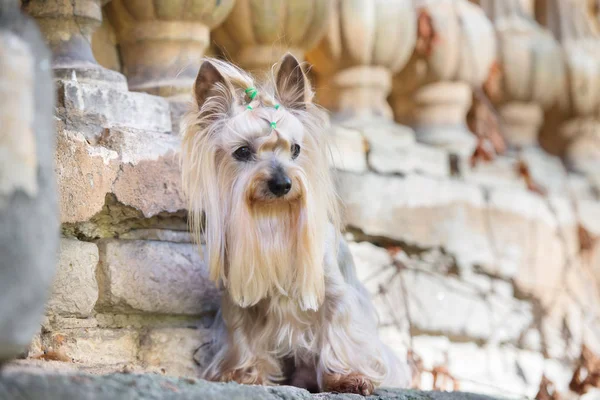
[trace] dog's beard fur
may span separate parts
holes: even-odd
[[[230,211],[225,217],[226,260],[223,279],[230,295],[235,302],[243,307],[255,305],[263,298],[280,294],[295,299],[303,310],[316,310],[323,301],[324,291],[323,261],[325,239],[322,234],[327,231],[322,221],[327,222],[327,217],[317,205],[314,198],[308,194],[314,191],[303,178],[294,179],[294,185],[301,185],[301,196],[291,201],[272,201],[268,202],[254,201],[246,196],[234,196]]]

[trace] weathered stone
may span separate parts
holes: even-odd
[[[250,7],[246,7],[243,3],[235,2],[232,11],[224,22],[211,33],[211,39],[221,49],[227,48],[229,56],[236,64],[258,76],[268,73],[276,62],[289,51],[300,60],[306,51],[313,48],[327,31],[328,22],[332,16],[333,12],[331,3],[321,3],[309,4],[305,2],[270,4],[266,2],[259,2]],[[231,5],[234,1],[225,1],[225,5]],[[245,25],[247,29],[240,31],[239,27]],[[280,40],[282,36],[286,37],[285,44]],[[262,29],[268,25],[269,29]]]
[[[508,278],[515,278],[517,286],[524,291],[541,297],[552,292],[562,285],[561,274],[567,264],[567,260],[577,252],[577,233],[575,216],[569,200],[561,197],[543,197],[528,191],[505,189],[498,189],[489,192],[487,215],[489,234],[494,256],[493,261],[485,264],[485,271]]]
[[[421,268],[422,262],[405,259],[400,270],[397,265],[392,265],[390,256],[386,251],[367,243],[349,245],[355,259],[358,276],[373,296],[383,326],[394,326],[401,330],[406,323],[415,331],[429,332],[464,339],[481,339],[493,342],[516,342],[533,320],[532,307],[527,303],[493,291],[491,278],[481,275],[472,275],[467,281],[462,281],[452,276],[447,276],[434,272],[435,268]],[[468,312],[458,312],[454,310],[468,310]]]
[[[56,275],[54,279],[51,296],[46,306],[46,312],[69,316],[86,317],[90,315],[98,298],[98,287],[96,279],[96,270],[99,260],[97,244],[67,239],[61,239],[60,256]]]
[[[66,223],[85,221],[102,210],[105,200],[106,193],[111,191],[112,184],[117,177],[118,165],[117,160],[118,156],[116,152],[100,147],[91,146],[82,134],[58,128],[58,138],[55,168],[60,194],[61,222]]]
[[[51,2],[35,0],[22,2],[22,6],[25,11],[36,18],[41,30],[53,53],[53,60],[52,64],[55,78],[79,80],[109,86],[113,88],[118,87],[123,90],[127,90],[127,84],[124,76],[117,72],[106,69],[97,64],[90,44],[93,31],[99,26],[102,19],[102,5],[106,1],[96,0],[55,0]]]
[[[181,176],[179,158],[180,139],[176,136],[158,133],[117,130],[110,130],[102,138],[101,142],[119,153],[121,160],[120,172],[113,185],[112,189],[119,202],[141,211],[145,217],[151,217],[162,212],[176,212],[185,208],[181,186]]]
[[[214,321],[214,315],[209,314],[201,316],[178,315],[174,314],[169,315],[141,313],[137,314],[124,314],[102,313],[100,312],[95,314],[95,318],[98,327],[117,329],[127,328],[130,329],[149,329],[172,328],[181,328],[200,329],[210,327]]]
[[[221,23],[230,12],[234,4],[234,0],[221,0],[217,2],[206,2],[199,0],[188,3],[179,3],[168,0],[135,3],[117,0],[108,4],[105,9],[115,29],[124,71],[128,77],[132,90],[143,91],[164,96],[172,96],[182,92],[188,93],[193,83],[200,65],[200,61],[210,43],[209,36],[210,30]]]
[[[193,243],[194,241],[189,231],[178,231],[162,229],[136,229],[119,235],[119,239],[138,240],[149,240],[182,243]]]
[[[568,198],[555,196],[543,197],[533,192],[505,187],[484,191],[475,186],[454,180],[438,180],[415,175],[403,177],[383,177],[372,174],[359,175],[340,172],[340,191],[345,203],[348,224],[368,235],[381,236],[421,248],[440,247],[455,258],[457,265],[463,272],[478,267],[491,274],[506,278],[516,278],[520,288],[528,292],[540,294],[549,287],[555,287],[567,259],[577,252],[577,224],[573,208]]]
[[[596,190],[593,186],[592,180],[588,180],[585,176],[575,173],[567,173],[567,182],[568,192],[576,199],[584,201],[598,201],[598,194]]]
[[[52,167],[55,136],[52,115],[54,107],[54,93],[50,68],[51,58],[35,23],[21,14],[18,1],[2,1],[0,5],[0,220],[0,363],[25,351],[34,334],[38,330],[49,288],[53,277],[58,246],[58,210],[55,180]]]
[[[41,333],[36,333],[30,343],[28,349],[27,353],[27,357],[30,357],[41,354],[43,352],[42,343]]]
[[[526,167],[533,182],[543,190],[551,195],[558,196],[564,196],[571,193],[572,186],[566,171],[560,159],[545,152],[537,147],[528,147],[516,153],[511,152],[497,157],[489,162],[478,162],[475,167],[470,167],[468,159],[463,160],[461,171],[465,180],[482,185],[490,189],[504,189],[527,190],[527,184],[520,171],[520,162]],[[577,188],[579,193],[589,189],[589,185],[583,188],[584,182],[572,182]]]
[[[555,195],[562,195],[569,194],[571,189],[567,180],[567,172],[560,158],[549,154],[540,148],[536,147],[530,147],[523,150],[518,154],[527,167],[533,181],[549,193]]]
[[[72,316],[66,316],[68,317],[52,314],[47,314],[42,322],[41,327],[43,332],[51,332],[57,330],[63,330],[85,328],[95,328],[100,326],[98,321],[95,317],[91,317],[83,318]]]
[[[139,333],[133,330],[123,329],[118,330],[93,328],[84,328],[80,329],[72,329],[58,330],[48,333],[42,335],[42,346],[47,350],[52,350],[71,358],[73,362],[85,365],[109,365],[130,363],[136,361],[139,347]]]
[[[333,161],[333,165],[335,169],[360,173],[367,171],[367,144],[359,131],[338,125],[333,125],[329,130],[331,145],[331,150]]]
[[[467,338],[484,339],[494,342],[516,341],[533,320],[532,306],[525,302],[492,294],[450,277],[438,277],[414,271],[407,271],[402,273],[402,278],[408,291],[409,310],[413,326],[417,329],[427,332],[441,332],[449,336]],[[470,310],[467,312],[456,313],[456,310]],[[397,304],[398,299],[394,299],[390,304]]]
[[[422,173],[436,177],[449,177],[449,154],[444,150],[416,143],[413,130],[405,126],[388,123],[384,123],[363,125],[360,129],[369,147],[368,163],[371,168],[380,173],[397,173],[406,174],[416,172]]]
[[[165,328],[163,329],[153,329],[142,338],[139,358],[146,369],[151,370],[160,371],[172,376],[181,376],[198,377],[201,372],[193,357],[196,350],[209,339],[209,332],[205,330],[178,328]]]
[[[448,253],[454,255],[459,266],[467,268],[473,264],[488,263],[492,260],[489,241],[486,234],[485,207],[483,192],[476,187],[454,180],[439,180],[412,174],[405,177],[383,177],[372,174],[358,175],[341,172],[340,177],[340,194],[344,200],[348,224],[363,231],[366,235],[381,236],[408,243],[419,248],[444,247]]]
[[[147,131],[160,132],[170,132],[172,128],[170,117],[170,110],[168,102],[162,98],[145,94],[112,89],[106,86],[82,83],[72,80],[60,81],[58,88],[59,107],[64,108],[67,123],[76,128],[82,129],[88,139],[92,141],[106,128],[122,127]]]
[[[59,182],[61,198],[61,218],[63,223],[74,223],[87,221],[102,210],[105,204],[107,194],[113,194],[119,203],[141,212],[143,217],[149,218],[164,212],[176,212],[185,208],[180,186],[180,168],[178,158],[180,139],[171,134],[121,129],[111,129],[104,131],[95,145],[90,144],[82,134],[66,130],[59,129],[59,139],[56,157],[56,170]]]
[[[413,51],[416,43],[416,25],[415,8],[411,1],[395,0],[384,3],[375,3],[363,0],[350,3],[333,3],[333,12],[327,33],[314,49],[308,52],[307,57],[313,66],[318,79],[317,86],[323,87],[318,92],[319,102],[342,118],[354,118],[377,119],[382,117],[391,120],[392,112],[387,100],[391,87],[391,77],[405,66]],[[352,26],[360,35],[347,34],[346,26]]]
[[[94,56],[99,64],[106,68],[116,71],[121,71],[121,62],[117,46],[114,29],[106,17],[105,12],[103,12],[102,25],[93,33],[91,45]]]
[[[545,360],[540,353],[520,350],[510,346],[484,346],[480,347],[472,343],[452,343],[445,337],[421,336],[413,337],[414,350],[423,361],[425,369],[430,370],[437,366],[447,366],[450,373],[458,381],[460,389],[490,395],[516,397],[525,396],[532,399],[537,393],[543,373],[553,382],[560,393],[567,391],[572,372],[568,366],[552,360]],[[432,387],[428,385],[424,385],[424,390]]]
[[[526,181],[518,174],[516,160],[512,157],[504,155],[500,155],[490,162],[479,162],[475,165],[471,167],[469,158],[461,158],[459,166],[461,175],[465,181],[490,189],[501,188],[512,188],[518,190],[526,190]]]
[[[207,279],[207,268],[199,254],[197,245],[166,242],[129,240],[124,241],[108,240],[99,243],[101,267],[102,271],[100,306],[103,310],[111,310],[127,312],[146,312],[168,314],[200,314],[215,310],[219,302],[219,294],[214,284]]]
[[[74,398],[84,400],[143,399],[147,400],[194,399],[212,400],[233,399],[279,400],[283,399],[312,400],[352,400],[361,398],[361,396],[335,393],[311,394],[305,390],[287,386],[240,385],[236,383],[215,383],[197,379],[167,377],[154,374],[139,375],[135,374],[121,374],[97,375],[44,370],[31,368],[27,369],[15,364],[0,373],[0,394],[9,399],[23,397],[33,400],[60,400]],[[374,394],[382,400],[493,400],[486,396],[458,392],[450,393],[403,390],[380,389]]]
[[[440,42],[433,46],[432,37],[420,30],[420,48],[410,60],[407,66],[395,76],[391,100],[396,120],[413,127],[419,141],[447,149],[462,156],[470,157],[476,145],[476,137],[466,127],[466,117],[472,102],[472,87],[480,87],[488,77],[492,66],[496,59],[496,39],[493,27],[479,6],[465,0],[454,1],[438,0],[423,5],[428,15],[427,27],[434,31]]]

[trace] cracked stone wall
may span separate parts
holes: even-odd
[[[414,381],[421,389],[454,388],[486,394],[533,397],[538,393],[543,377],[549,379],[560,393],[569,396],[569,385],[584,346],[600,355],[600,248],[594,244],[600,235],[600,193],[593,179],[566,170],[561,161],[535,146],[471,166],[469,158],[438,145],[415,140],[414,129],[385,120],[366,124],[340,122],[334,115],[328,133],[331,138],[339,192],[345,206],[346,235],[361,278],[372,295],[380,316],[380,331],[386,342],[403,357],[409,356],[419,372]],[[61,234],[57,272],[42,324],[28,351],[27,358],[98,373],[128,371],[195,377],[201,372],[202,349],[219,302],[219,293],[207,278],[207,270],[188,232],[179,169],[179,118],[186,104],[177,96],[157,96],[165,88],[142,85],[131,91],[124,77],[97,65],[92,68],[55,69],[57,102],[54,116],[57,138],[54,166],[59,189]],[[123,61],[114,41],[128,29],[112,26],[106,18],[92,45],[96,58],[106,66],[135,75],[131,60]],[[103,9],[111,15],[124,12],[123,2],[114,0]],[[518,166],[525,164],[530,178],[545,190],[533,190]],[[89,11],[88,20],[100,22],[100,6]],[[173,86],[189,88],[189,81],[175,79]],[[131,25],[139,15],[155,15],[141,13],[122,19]],[[31,0],[27,11],[40,18]],[[62,44],[50,42],[55,54]]]
[[[381,334],[403,356],[409,348],[423,361],[422,388],[431,388],[434,368],[444,365],[464,390],[493,394],[536,395],[543,374],[553,381],[560,391],[566,391],[583,344],[600,350],[600,301],[593,252],[580,250],[578,227],[583,224],[589,231],[600,235],[600,226],[594,226],[600,207],[591,187],[561,169],[553,178],[556,189],[543,196],[525,189],[518,175],[505,180],[482,168],[451,176],[447,151],[395,138],[381,125],[362,130],[334,125],[333,132],[340,195],[344,202],[350,245],[360,276],[371,292],[380,314]],[[202,343],[218,304],[219,293],[207,279],[207,271],[187,231],[178,172],[179,136],[171,130],[169,103],[152,95],[124,92],[83,83],[58,84],[62,99],[57,109],[58,142],[56,164],[61,201],[62,238],[58,272],[42,329],[29,354],[35,358],[45,350],[57,351],[80,367],[94,371],[112,371],[124,368],[196,377],[200,369],[191,356]],[[117,114],[96,102],[110,97],[124,108]],[[578,192],[570,196],[565,186],[577,186]],[[405,154],[414,159],[397,163]],[[384,136],[388,147],[377,145]]]

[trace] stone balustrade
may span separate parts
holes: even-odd
[[[502,132],[509,146],[519,148],[537,145],[539,132],[543,121],[544,111],[557,103],[564,87],[565,74],[562,61],[562,53],[558,44],[550,32],[542,28],[535,20],[532,1],[510,0],[481,0],[481,5],[493,23],[497,36],[499,65],[502,71],[500,89],[493,100],[497,106],[503,123]]]
[[[34,0],[23,3],[23,10],[35,18],[52,51],[53,57],[52,67],[56,78],[76,80],[80,82],[107,83],[112,87],[127,90],[127,82],[121,74],[101,67],[97,62],[92,52],[91,39],[93,32],[100,26],[102,19],[102,2],[98,0],[54,0],[48,1]]]
[[[374,118],[392,119],[392,109],[386,101],[391,89],[391,76],[403,68],[414,49],[416,41],[416,14],[411,0],[375,1],[364,0],[354,2],[336,1],[329,28],[326,35],[316,47],[308,53],[307,58],[313,67],[317,77],[318,97],[319,102],[334,113],[334,117],[339,120],[349,119]]]
[[[220,27],[214,31],[214,39],[222,54],[248,71],[260,74],[271,70],[272,66],[287,52],[291,52],[300,60],[304,60],[304,53],[312,48],[321,38],[325,34],[332,11],[332,1],[297,1],[237,0],[230,15]]]
[[[600,130],[599,114],[600,104],[600,36],[587,10],[586,3],[578,0],[548,0],[539,3],[538,16],[559,41],[563,51],[563,61],[566,71],[566,82],[559,106],[549,123],[551,128],[558,125],[558,129],[549,129],[546,133],[546,141],[549,147],[560,153],[573,170],[589,175],[593,179],[600,174],[599,156]]]
[[[479,88],[486,79],[496,58],[496,41],[492,25],[480,7],[465,0],[424,0],[417,3],[420,14],[419,20],[423,45],[422,51],[414,55],[406,68],[396,75],[391,99],[396,121],[412,126],[415,130],[419,141],[444,148],[461,155],[470,155],[475,148],[475,138],[466,126],[466,116],[472,102],[472,88]]]
[[[202,59],[209,45],[210,30],[221,23],[227,16],[234,5],[234,0],[207,1],[201,0],[186,2],[165,0],[148,2],[116,0],[107,3],[107,15],[115,31],[124,73],[127,77],[131,90],[141,91],[163,96],[173,96],[183,93],[188,95]]]
[[[553,112],[561,117],[556,137],[569,130],[571,121],[597,122],[595,36],[568,38],[560,23],[573,26],[584,7],[577,6],[560,13],[541,11],[539,1],[480,0],[484,8],[465,0],[312,0],[129,1],[31,0],[22,7],[36,18],[53,50],[57,103],[55,115],[58,144],[54,163],[60,193],[61,251],[54,286],[41,329],[30,347],[29,360],[55,354],[61,361],[43,361],[57,368],[85,368],[93,372],[130,371],[197,377],[204,362],[203,346],[221,295],[207,278],[206,267],[189,235],[180,183],[178,119],[199,62],[212,41],[217,52],[256,72],[265,73],[286,50],[313,64],[317,101],[332,112],[331,127],[340,196],[346,205],[347,235],[357,268],[381,315],[381,336],[402,357],[408,347],[422,360],[415,382],[429,390],[444,370],[465,390],[491,394],[535,397],[545,376],[566,394],[584,344],[600,354],[599,250],[592,244],[600,234],[600,202],[591,179],[566,172],[557,158],[525,156],[531,178],[549,188],[546,194],[529,189],[512,164],[500,174],[481,168],[451,168],[453,155],[471,156],[476,138],[464,123],[475,90],[480,90],[496,60],[502,69],[499,97],[493,100],[505,125],[505,136],[513,149],[534,147],[539,123],[551,124]],[[590,147],[585,153],[574,140],[566,153],[574,161],[597,157]],[[89,40],[102,19],[101,4],[106,18],[97,42],[90,49]],[[108,49],[109,57],[95,57],[91,49]],[[497,169],[508,156],[483,165]],[[572,78],[560,80],[563,69]],[[540,25],[555,33],[555,41]],[[540,26],[532,19],[534,7]]]

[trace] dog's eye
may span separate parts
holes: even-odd
[[[298,144],[293,144],[291,148],[292,155],[292,159],[295,159],[299,156],[301,148],[300,147]]]
[[[252,152],[250,148],[246,146],[245,146],[238,148],[233,154],[233,156],[236,160],[241,161],[249,161],[252,157]]]

